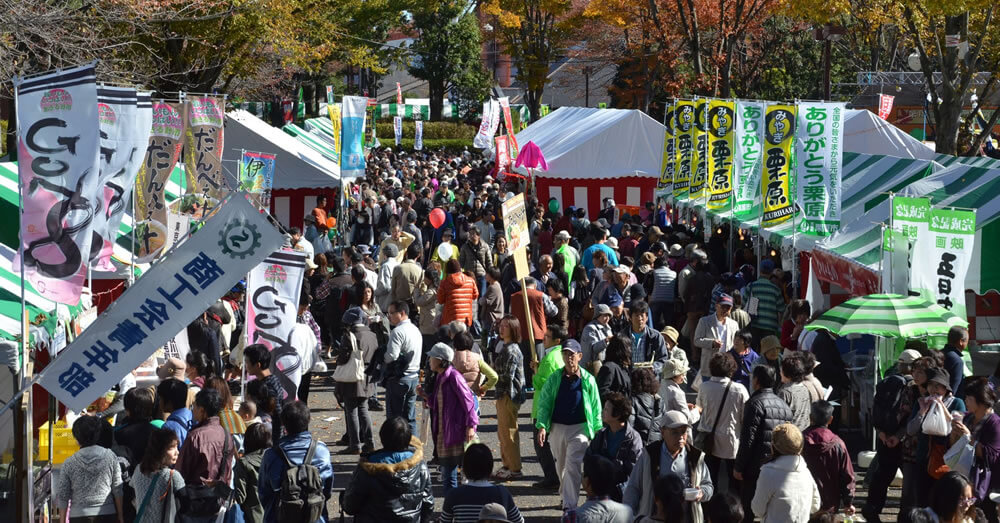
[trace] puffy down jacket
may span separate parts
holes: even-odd
[[[663,402],[658,394],[641,393],[637,393],[632,396],[633,415],[630,418],[629,422],[642,438],[644,445],[661,439],[659,418],[663,413]]]
[[[440,285],[437,294],[438,303],[443,304],[443,308],[440,325],[444,326],[455,320],[461,321],[467,325],[471,325],[474,318],[474,304],[478,298],[479,293],[475,280],[463,273],[455,273],[446,277]]]
[[[431,490],[431,477],[423,458],[421,441],[413,437],[409,451],[399,453],[377,452],[368,457],[362,457],[341,499],[341,504],[345,512],[354,516],[356,522],[379,522],[416,523],[430,520],[434,509],[434,502]]]
[[[754,392],[745,406],[739,447],[736,458],[734,469],[745,475],[754,476],[758,474],[761,467],[772,458],[772,432],[777,425],[787,422],[792,423],[793,417],[792,411],[786,403],[769,388],[765,388]]]

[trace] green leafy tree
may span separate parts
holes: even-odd
[[[430,105],[430,119],[440,120],[445,95],[453,89],[464,98],[481,101],[489,90],[489,78],[484,69],[480,58],[481,46],[481,35],[476,18],[465,9],[465,2],[453,1],[449,2],[427,1],[412,12],[413,28],[420,33],[410,49],[412,53],[409,71],[414,77],[427,81],[429,89]]]

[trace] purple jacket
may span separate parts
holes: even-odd
[[[475,407],[473,395],[464,378],[453,366],[449,366],[445,371],[436,377],[433,391],[429,395],[430,399],[429,406],[432,417],[432,423],[437,424],[438,416],[444,415],[444,428],[443,441],[446,446],[456,445],[465,442],[466,427],[477,427],[479,419]],[[437,395],[440,391],[443,395],[442,402],[443,412],[437,412],[438,404]]]
[[[811,427],[803,433],[804,445],[802,456],[806,462],[820,493],[822,510],[836,510],[852,505],[855,487],[853,466],[844,442],[834,433],[826,427]]]

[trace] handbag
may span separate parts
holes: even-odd
[[[160,474],[157,474],[148,488],[146,493],[141,503],[135,518],[135,523],[139,523],[142,518],[157,484],[160,478]],[[168,471],[168,476],[170,473]]]
[[[921,429],[924,434],[934,436],[946,436],[950,434],[950,417],[944,405],[941,401],[933,401],[930,406],[921,423]]]
[[[333,378],[335,382],[355,383],[364,380],[365,376],[365,367],[363,359],[363,353],[358,346],[356,338],[352,332],[347,332],[350,346],[350,355],[345,364],[338,364],[333,374]]]
[[[219,466],[211,485],[187,485],[177,492],[180,508],[180,514],[184,516],[205,517],[217,515],[228,502],[233,490],[226,483],[221,481],[223,469],[230,453],[230,436],[227,430],[222,426],[225,435],[222,453]]]
[[[711,431],[701,431],[699,427],[694,439],[694,446],[702,451],[705,455],[710,455],[714,446],[714,430],[718,422],[732,383],[731,380],[726,386],[722,399],[716,413],[715,420]]]

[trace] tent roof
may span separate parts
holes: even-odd
[[[664,126],[641,111],[635,110],[561,107],[538,121],[516,135],[517,143],[522,147],[529,141],[533,141],[541,149],[548,166],[548,171],[537,171],[535,176],[557,178],[612,178],[630,176],[658,178],[663,151]]]
[[[899,193],[905,196],[927,196],[934,206],[972,208],[977,210],[977,223],[976,242],[965,288],[984,294],[991,290],[1000,290],[1000,271],[986,269],[1000,257],[1000,242],[993,241],[1000,236],[1000,169],[989,169],[956,163],[950,167],[909,185]],[[890,209],[888,201],[882,201],[878,205],[831,237],[821,243],[817,247],[853,261],[877,272],[881,255],[881,224],[889,221]]]
[[[868,110],[848,110],[845,118],[844,131],[844,151],[849,152],[884,155],[906,158],[928,160],[935,160],[936,156],[934,150],[915,138]]]
[[[337,156],[334,151],[333,146],[323,139],[313,131],[308,131],[292,123],[289,123],[282,127],[283,131],[297,140],[309,148],[319,153],[329,161],[334,162]]]
[[[330,161],[304,144],[246,111],[236,110],[227,113],[224,161],[238,162],[241,158],[241,150],[275,153],[277,155],[273,185],[273,189],[328,188],[340,185],[340,169],[338,165]]]

